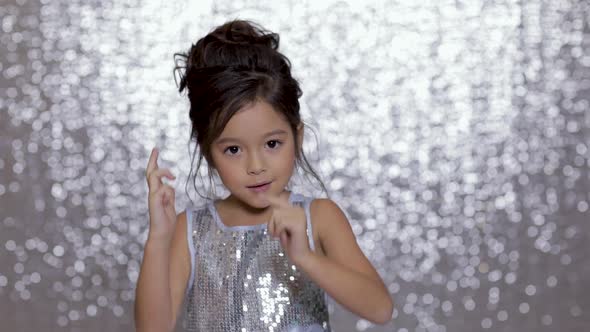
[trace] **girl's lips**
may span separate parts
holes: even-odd
[[[248,186],[247,188],[255,192],[263,192],[267,191],[270,187],[271,182],[269,182],[262,185],[256,186]]]

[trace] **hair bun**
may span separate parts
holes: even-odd
[[[245,20],[234,20],[221,25],[193,44],[188,52],[175,54],[176,69],[180,75],[179,92],[188,86],[190,81],[195,82],[202,78],[209,78],[224,71],[278,72],[290,78],[290,61],[278,51],[279,43],[279,35],[264,29],[259,25],[253,22]]]
[[[260,26],[253,22],[242,20],[235,20],[225,24],[214,31],[210,35],[211,39],[215,39],[222,42],[230,44],[247,45],[263,45],[271,48],[275,50],[278,48],[279,40],[278,34],[266,31]]]

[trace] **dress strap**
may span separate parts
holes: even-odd
[[[310,209],[311,203],[313,200],[313,198],[294,193],[292,194],[296,196],[293,199],[293,201],[299,201],[305,212],[307,225],[307,234],[309,242],[310,248],[311,250],[315,251],[315,246],[313,236],[313,230],[311,220],[311,216]]]
[[[194,239],[196,235],[196,229],[194,226],[198,225],[203,215],[206,211],[206,207],[197,208],[190,206],[186,208],[186,216],[187,220],[186,224],[187,230],[187,241],[189,249],[190,257],[190,275],[189,279],[187,283],[185,294],[187,297],[193,286],[195,275],[195,243]]]

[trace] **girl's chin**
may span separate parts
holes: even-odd
[[[271,196],[275,196],[282,195],[285,193],[278,194],[269,190],[264,192],[254,192],[250,191],[246,192],[242,192],[238,195],[231,194],[234,200],[237,200],[253,209],[264,209],[268,208],[271,204],[266,197]]]
[[[270,202],[266,199],[264,195],[259,195],[258,197],[250,201],[252,207],[258,208],[260,209],[264,209],[270,206]]]
[[[248,195],[245,197],[234,196],[234,200],[235,199],[239,200],[242,204],[248,206],[249,208],[256,209],[263,209],[267,208],[271,205],[265,197],[265,195]]]

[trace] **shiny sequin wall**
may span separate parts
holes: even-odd
[[[174,52],[182,51],[215,26],[235,17],[253,19],[281,36],[281,48],[291,61],[303,89],[302,114],[309,125],[304,146],[335,200],[346,211],[359,244],[383,278],[396,304],[392,322],[381,327],[352,315],[332,299],[329,306],[333,331],[590,331],[590,146],[590,68],[589,3],[584,1],[245,1],[128,1],[4,0],[0,5],[0,312],[5,331],[130,331],[133,327],[133,298],[148,226],[146,163],[152,146],[162,149],[160,167],[169,167],[176,176],[177,212],[200,199],[192,185],[185,186],[190,171],[188,101],[177,92],[172,72]],[[297,185],[300,192],[317,190],[303,181]]]

